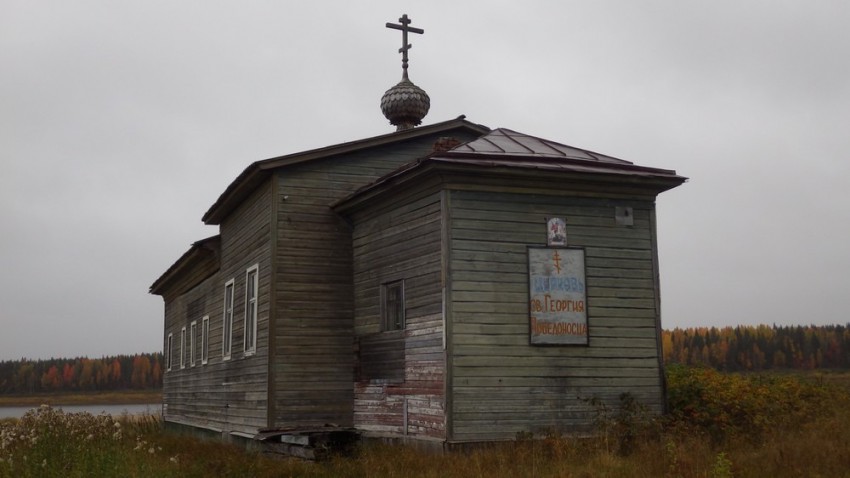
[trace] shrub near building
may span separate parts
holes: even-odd
[[[814,381],[804,380],[797,376],[772,374],[745,375],[721,373],[709,368],[693,368],[676,365],[667,368],[668,398],[673,426],[685,426],[709,434],[714,441],[721,441],[731,436],[761,439],[764,434],[797,426],[810,419],[823,415],[849,399],[850,395],[845,390]]]

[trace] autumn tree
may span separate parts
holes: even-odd
[[[705,329],[701,328],[675,329],[663,332],[662,345],[665,363],[679,363],[710,366],[719,370],[739,371],[746,370],[762,370],[780,368],[812,369],[819,368],[845,368],[850,366],[850,324],[822,326],[743,326]]]
[[[162,374],[160,365],[162,355],[157,353],[107,357],[92,359],[85,357],[71,359],[25,360],[0,361],[0,394],[29,394],[43,392],[52,392],[82,390],[108,390],[125,389],[131,386],[135,388],[160,388],[162,384]]]
[[[131,380],[132,388],[141,389],[146,388],[148,381],[151,369],[150,359],[145,356],[136,356],[133,361],[133,371]]]

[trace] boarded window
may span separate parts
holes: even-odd
[[[405,316],[405,303],[404,280],[383,283],[380,290],[381,312],[381,326],[382,332],[358,338],[358,380],[364,380],[377,379],[395,381],[404,380],[405,360],[404,340]]]
[[[395,381],[404,380],[405,360],[404,340],[401,331],[372,334],[358,338],[358,366],[357,370],[358,380],[368,380],[377,379]]]
[[[205,310],[205,300],[203,297],[192,301],[187,304],[187,320],[196,320],[204,314]]]

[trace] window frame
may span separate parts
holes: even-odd
[[[225,283],[224,292],[223,312],[222,333],[222,356],[223,360],[229,360],[232,356],[233,326],[233,319],[235,304],[234,305],[235,295],[235,280],[231,279]],[[229,297],[229,309],[228,306],[228,295]]]
[[[259,264],[254,264],[246,270],[245,291],[245,300],[243,346],[244,355],[247,356],[255,354],[257,345],[258,314]]]
[[[406,329],[405,279],[399,279],[382,283],[380,291],[381,309],[381,329],[385,332],[394,332]],[[390,300],[394,295],[390,292],[397,287],[399,291],[397,303],[391,303]],[[396,315],[390,316],[391,310],[396,310],[399,317],[398,321],[394,320]]]
[[[196,367],[196,343],[195,338],[197,334],[197,321],[195,320],[190,323],[189,342],[189,363],[190,367]]]
[[[185,326],[181,328],[180,358],[180,369],[185,369],[186,364],[185,363],[186,339],[186,328]]]
[[[208,363],[209,355],[209,342],[210,322],[210,318],[208,314],[202,318],[201,333],[201,365],[205,365]]]
[[[173,333],[168,333],[166,341],[166,371],[171,371],[173,364]]]

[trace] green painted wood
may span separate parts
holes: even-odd
[[[505,193],[513,189],[493,181],[491,191],[452,191],[450,262],[453,273],[452,292],[452,396],[450,440],[470,440],[484,437],[510,439],[519,431],[539,432],[548,426],[570,432],[591,422],[594,413],[581,398],[598,397],[614,408],[620,393],[636,391],[651,409],[661,409],[661,392],[656,344],[657,288],[653,278],[652,201],[579,197]],[[545,219],[552,216],[566,218],[569,245],[585,247],[589,346],[533,346],[529,345],[527,246],[545,244]],[[633,206],[636,224],[627,228],[615,225],[614,206]]]

